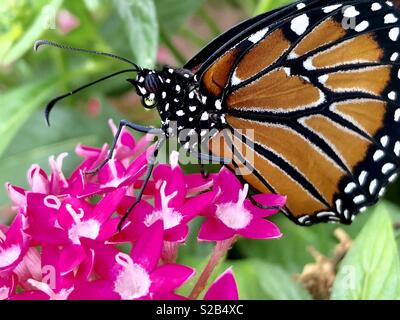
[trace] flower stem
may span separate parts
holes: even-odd
[[[175,263],[177,258],[178,252],[178,243],[176,242],[164,241],[162,252],[162,259],[164,262],[165,263]]]
[[[226,253],[233,245],[237,241],[237,236],[221,241],[217,241],[209,260],[207,264],[203,270],[197,282],[193,288],[189,296],[189,299],[196,300],[205,288],[210,277],[212,273],[220,261],[222,257],[224,257]]]

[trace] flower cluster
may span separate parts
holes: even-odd
[[[276,238],[281,236],[280,230],[272,223],[264,219],[278,211],[261,209],[247,199],[248,185],[243,186],[229,170],[224,169],[205,180],[198,174],[185,175],[178,163],[177,155],[173,153],[170,165],[160,163],[154,170],[152,178],[146,187],[143,198],[134,208],[119,232],[117,227],[122,216],[135,200],[135,190],[143,184],[142,177],[147,168],[148,160],[154,149],[151,143],[154,137],[147,135],[138,141],[125,129],[116,146],[114,157],[95,175],[86,175],[85,171],[93,169],[105,159],[109,150],[107,144],[100,148],[78,145],[75,152],[84,159],[68,178],[63,174],[62,164],[66,154],[49,158],[51,171],[49,175],[38,165],[33,165],[28,172],[29,190],[9,184],[5,184],[16,215],[9,226],[0,225],[0,299],[196,299],[206,284],[197,282],[197,292],[186,298],[175,291],[195,275],[195,270],[190,267],[176,263],[179,246],[184,243],[189,233],[190,221],[199,218],[203,221],[198,236],[198,241],[215,241],[221,245],[227,241],[231,244],[237,236],[258,239]],[[210,286],[204,295],[204,299],[238,299],[238,293],[232,269],[228,269]],[[257,202],[270,206],[283,206],[286,198],[275,195],[256,195]],[[110,120],[111,130],[116,131],[115,125]],[[209,279],[203,275],[203,282]]]

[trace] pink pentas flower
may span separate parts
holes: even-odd
[[[118,240],[133,241],[142,233],[144,229],[149,227],[157,221],[162,220],[164,228],[164,240],[170,242],[175,242],[184,243],[189,231],[188,223],[197,216],[201,214],[212,202],[216,195],[215,191],[205,192],[194,196],[188,197],[188,191],[185,176],[181,168],[178,163],[178,153],[174,151],[171,155],[171,165],[161,164],[154,169],[153,178],[155,186],[154,201],[154,207],[145,203],[139,204],[134,210],[129,218],[127,223],[120,234],[116,235]],[[126,198],[124,204],[119,210],[123,215],[134,201],[134,198]]]
[[[237,285],[234,276],[232,268],[228,268],[225,272],[218,277],[210,286],[206,293],[205,292],[204,300],[238,300],[239,298]]]
[[[24,224],[27,222],[23,214],[17,214],[10,226],[6,231],[0,229],[0,276],[6,276],[12,273],[13,271],[23,259],[25,254],[29,248],[29,244],[30,238],[24,231]]]
[[[129,255],[118,250],[111,246],[98,243],[91,244],[94,251],[94,255],[97,262],[94,267],[95,272],[100,276],[102,280],[98,280],[84,284],[73,293],[72,298],[79,299],[121,299],[125,300],[142,299],[170,299],[183,298],[174,292],[178,288],[193,276],[194,270],[188,267],[177,264],[168,264],[158,265],[160,259],[163,242],[163,228],[162,221],[158,221],[142,233],[142,235],[134,245]]]
[[[61,33],[65,34],[70,32],[76,28],[80,25],[80,20],[69,11],[67,10],[62,10],[58,13],[57,18],[57,25]]]
[[[178,152],[171,153],[170,164],[157,164],[153,172],[152,178],[145,187],[142,199],[134,208],[119,233],[118,226],[122,216],[135,200],[134,192],[144,184],[143,176],[148,166],[149,156],[153,153],[152,136],[148,135],[137,141],[129,131],[123,129],[112,158],[96,175],[87,174],[88,170],[94,169],[105,160],[109,153],[109,147],[105,144],[100,148],[78,145],[75,152],[84,159],[68,176],[63,173],[63,161],[67,154],[49,158],[50,169],[47,174],[39,165],[32,165],[27,172],[28,190],[8,183],[6,187],[15,217],[9,226],[0,225],[0,299],[185,299],[189,299],[175,292],[194,275],[194,269],[176,263],[181,246],[185,245],[193,219],[205,217],[198,236],[199,240],[217,241],[209,262],[201,275],[209,275],[239,236],[257,239],[277,238],[281,235],[278,227],[264,219],[275,213],[276,209],[265,210],[255,205],[247,198],[248,185],[242,186],[238,179],[226,168],[206,179],[199,174],[185,174],[178,162]],[[238,299],[237,289],[233,274],[230,268],[216,280],[205,294],[205,299]],[[265,206],[282,207],[285,203],[285,197],[274,195],[255,195],[253,199]],[[195,299],[199,297],[209,276],[199,277],[189,298]],[[110,127],[115,135],[117,128],[111,120]],[[127,254],[126,244],[132,248]]]
[[[60,259],[60,269],[63,274],[68,273],[78,266],[86,258],[86,251],[80,240],[83,238],[95,239],[101,241],[105,241],[116,233],[119,220],[111,217],[115,211],[126,190],[122,188],[108,194],[95,205],[90,204],[84,200],[71,197],[66,198],[62,201],[56,197],[51,195],[45,196],[40,194],[32,193],[28,194],[28,203],[27,210],[29,226],[26,232],[31,235],[32,239],[42,244],[63,245],[63,249]]]
[[[218,191],[217,199],[210,209],[205,213],[206,219],[202,225],[198,237],[200,241],[219,241],[229,239],[236,235],[248,238],[257,239],[268,239],[281,237],[281,233],[278,227],[274,223],[263,219],[279,211],[274,209],[268,210],[262,209],[252,203],[247,197],[249,188],[246,183],[243,187],[236,176],[227,169],[223,168],[215,180],[215,187]],[[282,207],[286,201],[285,197],[277,195],[259,195],[254,199],[263,205]]]

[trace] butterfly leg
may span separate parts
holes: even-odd
[[[148,163],[148,167],[145,175],[143,183],[139,191],[133,204],[130,206],[121,219],[118,225],[118,231],[121,231],[122,228],[124,223],[136,205],[140,202],[148,182],[150,180],[152,172],[154,168],[155,164],[158,154],[159,151],[166,139],[166,137],[162,136],[158,142],[150,158]]]
[[[128,121],[126,120],[121,120],[117,131],[115,135],[110,149],[107,158],[103,161],[95,168],[91,170],[85,171],[85,174],[89,174],[94,175],[98,173],[113,157],[116,145],[118,141],[123,129],[125,126],[139,132],[146,133],[163,134],[163,133],[162,129],[142,126]]]

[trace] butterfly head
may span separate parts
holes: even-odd
[[[157,104],[159,93],[161,89],[163,80],[157,72],[153,70],[143,69],[137,75],[136,79],[128,79],[128,81],[134,85],[138,94],[142,99],[142,104],[145,108],[149,109],[156,108]]]
[[[163,127],[167,128],[171,121],[176,121],[179,127],[185,127],[189,124],[184,123],[185,118],[183,115],[188,113],[184,109],[190,99],[192,104],[200,103],[195,98],[194,94],[189,93],[194,89],[196,81],[193,74],[187,70],[176,69],[165,67],[160,70],[154,70],[144,69],[138,72],[135,79],[128,79],[129,82],[133,84],[136,89],[137,94],[141,97],[143,106],[148,109],[156,108],[160,115]]]

